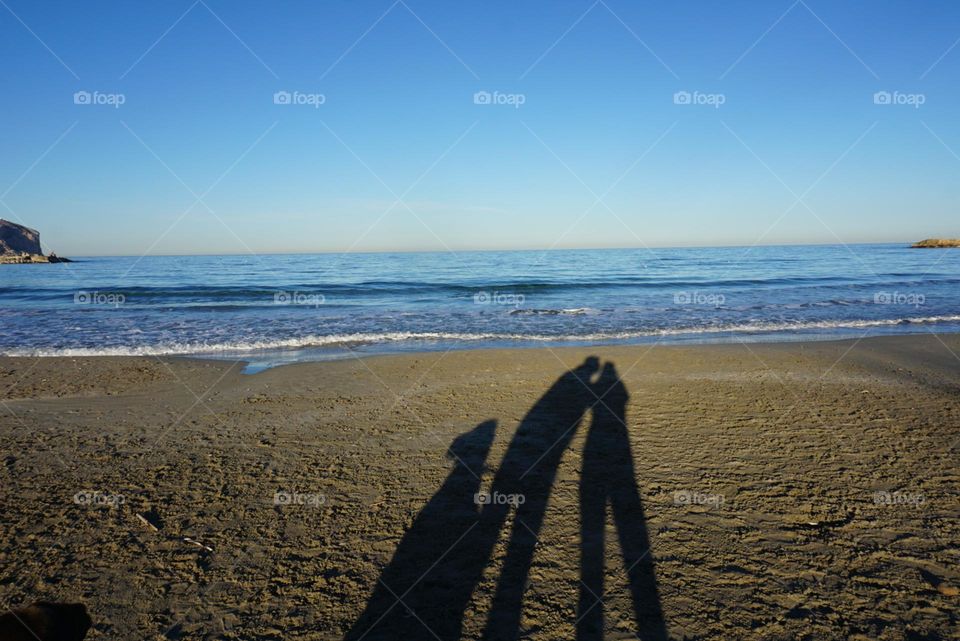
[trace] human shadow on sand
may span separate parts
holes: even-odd
[[[452,641],[461,638],[464,612],[512,512],[512,520],[506,554],[482,637],[491,641],[518,639],[525,587],[552,488],[562,456],[590,409],[594,414],[584,451],[580,490],[581,524],[581,587],[576,626],[578,639],[589,640],[603,638],[604,531],[608,504],[611,508],[623,554],[640,639],[667,640],[655,579],[653,561],[629,443],[626,415],[627,392],[611,362],[600,369],[598,358],[590,357],[583,364],[561,375],[522,419],[494,476],[488,493],[480,494],[480,480],[494,436],[496,421],[487,421],[455,439],[448,452],[455,465],[441,487],[416,517],[375,586],[364,611],[345,636],[346,641],[398,639]]]

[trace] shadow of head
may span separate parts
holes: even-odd
[[[584,359],[582,363],[565,374],[561,379],[572,377],[579,380],[582,384],[589,387],[592,379],[600,369],[600,359],[596,356],[591,355]]]
[[[586,358],[582,364],[577,367],[575,371],[582,377],[586,376],[588,378],[592,377],[600,368],[600,359],[596,356],[591,355]]]
[[[448,458],[479,472],[483,467],[492,444],[497,424],[497,420],[488,420],[478,425],[471,430],[455,438],[448,449],[446,454]]]
[[[77,603],[36,602],[29,606],[10,611],[0,617],[0,638],[4,641],[80,641],[85,638],[92,622],[84,604]]]
[[[626,397],[627,393],[626,389],[615,366],[612,362],[606,362],[603,367],[597,379],[595,385],[601,397],[620,396]]]

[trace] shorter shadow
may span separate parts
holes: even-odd
[[[390,563],[381,575],[363,613],[345,636],[346,641],[394,639],[427,640],[460,639],[463,613],[469,602],[476,578],[481,575],[487,560],[486,550],[470,543],[480,516],[476,498],[480,485],[480,478],[496,431],[496,421],[490,420],[455,438],[447,453],[455,465],[441,487],[420,512],[401,540]]]

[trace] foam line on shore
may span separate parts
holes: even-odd
[[[960,322],[960,315],[946,315],[894,319],[826,321],[791,323],[755,323],[724,326],[710,326],[588,333],[580,335],[561,335],[493,333],[423,332],[356,333],[352,334],[312,335],[287,339],[212,343],[173,343],[154,345],[126,345],[95,347],[32,348],[8,350],[0,356],[23,357],[47,357],[195,355],[244,352],[427,341],[439,341],[472,343],[483,342],[543,342],[585,343],[609,341],[623,341],[661,336],[675,336],[725,334],[785,333],[812,330],[857,329],[903,325],[928,325]]]

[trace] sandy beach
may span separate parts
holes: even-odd
[[[290,365],[246,376],[240,363],[174,358],[0,358],[2,482],[0,497],[0,602],[10,607],[40,599],[86,602],[94,622],[90,639],[420,639],[518,635],[528,639],[607,638],[736,639],[957,639],[960,574],[960,393],[960,335],[922,335],[829,342],[442,352]],[[600,361],[575,371],[592,354]]]

